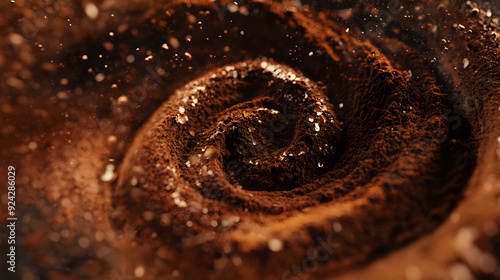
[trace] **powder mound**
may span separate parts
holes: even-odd
[[[401,42],[392,42],[407,51],[395,57],[383,52],[390,52],[390,46],[383,44],[378,48],[369,43],[345,35],[335,23],[313,22],[299,13],[279,13],[272,4],[248,5],[249,13],[258,7],[260,17],[272,23],[273,39],[248,22],[245,32],[264,45],[244,46],[255,58],[219,66],[177,88],[139,130],[120,167],[112,203],[121,214],[114,218],[115,225],[135,230],[142,240],[158,235],[157,242],[170,249],[174,259],[182,258],[182,275],[191,275],[190,261],[209,271],[219,255],[238,256],[244,267],[253,267],[266,274],[279,267],[285,270],[309,256],[308,248],[317,245],[317,239],[329,240],[330,244],[319,253],[329,254],[327,270],[344,268],[367,261],[374,252],[387,251],[435,228],[457,201],[457,196],[470,172],[468,149],[448,139],[454,134],[448,130],[446,111],[447,99],[430,66],[417,51]],[[300,64],[280,52],[268,60],[267,44],[281,50],[280,32],[294,35],[287,44],[301,46]],[[226,22],[215,21],[209,32],[217,33],[227,29]],[[239,276],[241,267],[229,266],[224,271]],[[241,23],[248,20],[248,16],[235,14],[233,20]],[[414,78],[399,64],[401,60],[411,67]],[[156,214],[153,219],[143,220],[144,211]],[[169,215],[169,224],[162,223],[162,215]],[[194,58],[202,54],[190,52]],[[241,34],[235,34],[235,44]],[[317,50],[311,56],[309,49]],[[287,22],[286,28],[279,22]]]

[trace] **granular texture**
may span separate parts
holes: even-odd
[[[98,6],[98,15],[88,3],[58,6],[56,15],[32,37],[24,37],[24,44],[11,32],[3,46],[0,66],[5,70],[2,112],[8,124],[2,131],[2,155],[10,155],[1,165],[19,165],[19,199],[25,221],[20,230],[25,274],[43,279],[106,279],[126,275],[146,279],[382,279],[496,279],[500,257],[498,227],[500,220],[500,132],[498,14],[493,7],[458,1],[314,1],[294,2],[242,1],[235,3],[212,1],[119,4],[112,1]],[[16,18],[9,16],[0,25],[14,25]]]

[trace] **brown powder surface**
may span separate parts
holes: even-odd
[[[2,18],[0,26],[7,26],[11,35],[4,35],[0,64],[4,74],[1,114],[7,125],[2,129],[2,168],[13,164],[18,171],[19,230],[19,279],[119,279],[127,276],[146,279],[400,279],[498,279],[500,204],[500,131],[498,13],[487,6],[459,2],[401,1],[341,1],[305,3],[253,1],[233,3],[168,1],[164,3],[116,3],[112,1],[99,5],[99,14],[94,20],[85,9],[88,3],[57,6],[58,13],[32,36],[12,48],[12,35],[27,27],[11,16]],[[18,3],[17,15],[30,13],[33,2]]]

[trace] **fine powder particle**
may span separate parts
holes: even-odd
[[[67,28],[55,18],[35,35],[41,48],[20,47],[20,63],[14,63],[3,87],[11,89],[1,110],[11,125],[2,131],[12,139],[1,147],[8,147],[23,179],[19,183],[19,202],[27,225],[19,229],[25,269],[36,267],[39,279],[104,279],[126,275],[143,279],[430,279],[471,275],[492,276],[500,259],[498,227],[500,220],[499,138],[500,133],[498,19],[495,12],[478,6],[405,1],[395,5],[342,1],[289,4],[261,1],[244,1],[237,3],[168,1],[154,4],[150,10],[129,2],[130,7],[87,5],[63,11],[82,21]],[[62,44],[49,42],[47,38],[59,38]]]

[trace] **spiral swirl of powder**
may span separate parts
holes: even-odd
[[[238,256],[245,266],[255,267],[259,273],[268,273],[277,267],[287,268],[309,256],[308,248],[316,246],[318,237],[329,242],[320,254],[335,252],[329,259],[328,270],[368,260],[374,252],[388,250],[432,229],[452,208],[469,173],[468,152],[464,146],[447,141],[450,134],[446,112],[447,99],[430,66],[418,52],[400,42],[393,43],[407,51],[395,57],[384,53],[391,51],[387,45],[376,47],[367,41],[361,42],[354,36],[347,36],[333,21],[315,22],[296,12],[280,13],[273,5],[255,4],[247,6],[244,14],[234,13],[228,22],[238,22],[258,45],[248,49],[254,59],[231,63],[210,71],[178,88],[138,132],[121,165],[114,194],[114,204],[120,213],[114,222],[120,227],[127,224],[143,238],[154,235],[186,263],[195,262],[209,271],[220,256]],[[269,38],[248,14],[255,15],[256,9],[273,31],[274,38]],[[209,33],[222,34],[231,27],[213,18]],[[282,37],[288,39],[289,53],[268,54],[269,49],[283,49]],[[211,8],[194,6],[187,9],[193,14],[199,14],[198,10]],[[231,39],[235,45],[242,33],[236,32]],[[144,212],[153,213],[155,218],[143,220]],[[193,59],[202,55],[190,49]],[[181,274],[190,276],[189,265]],[[204,255],[204,261],[197,261],[199,255]],[[367,228],[378,228],[367,233]],[[398,66],[404,60],[405,68]]]
[[[20,48],[25,64],[13,63],[7,86],[23,90],[19,103],[41,104],[37,110],[26,109],[24,116],[43,116],[43,126],[20,114],[14,125],[23,129],[18,137],[22,143],[32,131],[43,131],[38,143],[27,145],[40,151],[18,162],[33,188],[23,196],[26,226],[22,228],[24,241],[42,278],[54,279],[61,274],[78,278],[107,279],[118,276],[120,268],[133,266],[135,277],[197,279],[364,279],[377,275],[381,279],[427,279],[492,274],[500,257],[498,242],[498,226],[500,222],[499,117],[498,10],[486,11],[470,3],[415,1],[303,1],[304,5],[283,1],[240,1],[234,2],[177,0],[154,4],[153,9],[128,1],[129,8],[108,0],[100,7],[84,2],[86,9],[72,13],[82,21],[64,30],[59,17],[49,22],[49,31],[40,28],[33,60],[25,45]]]

